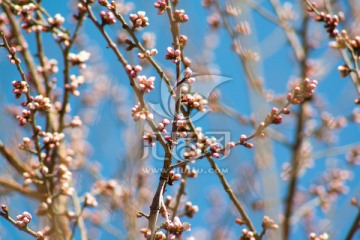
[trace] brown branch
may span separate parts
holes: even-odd
[[[76,227],[75,224],[79,227],[80,234],[81,236],[81,240],[85,240],[89,238],[87,238],[87,233],[85,225],[83,216],[82,215],[84,208],[85,204],[85,202],[83,206],[80,205],[80,201],[76,192],[75,191],[72,197],[75,212],[77,216],[76,218],[76,222],[74,223],[74,227]],[[72,234],[73,235],[75,231],[73,227]],[[71,237],[70,239],[72,239]]]
[[[126,22],[122,15],[115,10],[117,9],[112,10],[118,20],[121,22],[122,26],[127,32],[130,35],[136,46],[143,54],[147,51],[136,36],[135,33],[129,26]],[[144,55],[146,56],[145,57],[154,68],[162,80],[164,80],[168,89],[171,95],[175,94],[174,93],[170,83],[170,79],[162,69],[158,63],[153,59],[153,57]]]
[[[234,205],[243,219],[245,223],[245,224],[249,229],[251,231],[255,233],[255,238],[258,239],[258,235],[256,234],[256,230],[253,225],[244,208],[239,201],[235,195],[234,192],[229,184],[226,179],[223,173],[222,173],[212,157],[208,155],[206,155],[206,157],[212,168],[214,170],[218,177],[220,181],[231,200]],[[192,133],[196,134],[196,140],[198,137],[196,133],[195,128],[195,127],[192,122],[190,118],[188,120],[188,124]],[[248,139],[250,139],[256,136],[254,133],[252,136],[248,137]]]
[[[163,171],[161,175],[157,190],[154,196],[150,209],[149,222],[149,226],[156,226],[157,219],[161,202],[161,193],[163,192],[166,185],[167,177],[167,171]],[[108,45],[113,51],[121,64],[125,68],[127,62],[121,53],[107,33],[104,28],[104,26],[97,21],[89,5],[85,1],[81,0],[79,1],[86,7],[89,17],[105,39]],[[164,138],[158,130],[153,120],[147,118],[147,121],[151,128],[154,132],[157,137],[157,139],[165,150],[165,157],[164,162],[170,167],[172,153]],[[130,83],[136,95],[142,106],[146,109],[146,104],[144,100],[143,95],[138,88],[136,83],[129,73],[127,73]],[[153,233],[155,237],[154,230],[153,232]]]
[[[36,150],[36,154],[39,161],[42,166],[44,164],[43,159],[41,155],[41,149],[39,139],[39,131],[37,130],[36,117],[35,119],[36,110],[31,110],[30,121],[32,129],[34,142]],[[13,59],[16,59],[15,62],[16,67],[18,71],[21,76],[22,81],[29,83],[29,82],[21,66],[20,61],[16,60],[18,59],[16,55],[16,53],[12,53],[10,47],[10,46],[3,32],[1,30],[0,32],[1,37],[3,40],[6,48]],[[46,187],[48,193],[50,196],[50,191],[49,189],[48,182],[43,173],[42,174],[44,180],[44,184]],[[32,101],[32,97],[28,91],[26,94],[27,101],[30,102]]]
[[[64,117],[65,117],[67,105],[70,99],[70,93],[71,91],[67,88],[66,87],[67,84],[69,84],[70,72],[70,63],[68,59],[68,56],[81,28],[84,18],[81,17],[77,22],[75,29],[73,34],[69,40],[69,44],[64,48],[66,49],[62,49],[63,59],[64,68],[63,72],[64,82],[64,93],[61,110],[59,112],[59,123],[58,132],[62,132],[65,126]]]
[[[14,16],[9,8],[3,4],[2,7],[6,15],[9,20],[12,30],[15,33],[13,34],[18,43],[22,48],[21,54],[23,58],[35,87],[38,93],[43,94],[41,95],[45,96],[45,90],[40,77],[37,72],[35,62],[33,58],[31,53],[28,48],[28,44],[25,38],[21,32],[20,24],[19,23]]]
[[[234,45],[233,48],[238,50],[234,51],[239,58],[241,62],[242,66],[248,82],[251,87],[259,94],[264,97],[264,90],[262,86],[258,84],[258,80],[259,78],[251,62],[245,57],[243,53],[244,51],[244,42],[242,38],[238,38],[236,34],[232,28],[226,12],[221,8],[220,2],[221,1],[218,0],[214,1],[214,2],[216,10],[219,14],[222,20],[225,29],[228,33]]]
[[[159,184],[153,199],[150,209],[149,221],[151,229],[156,225],[158,215],[159,211],[159,207],[161,203],[162,192],[163,192],[166,185],[166,174],[164,175],[164,170],[163,173],[161,174]],[[251,231],[256,232],[253,226],[244,209],[239,202],[231,189],[230,185],[227,182],[223,174],[217,171],[219,178],[223,184],[232,201],[237,208],[241,216],[245,219],[247,219],[247,224],[246,224]],[[94,23],[104,37],[108,44],[108,45],[114,52],[124,67],[126,63],[121,54],[105,31],[102,25],[98,23],[93,15],[91,10],[89,6],[83,1],[81,1],[87,8],[90,18]],[[123,27],[130,33],[131,31],[123,19],[120,14],[116,14],[117,18],[120,19],[123,24]],[[254,138],[260,132],[265,128],[261,127],[252,135],[248,139]],[[210,156],[204,155],[213,162],[211,164],[213,168],[218,169],[218,167],[214,161]],[[195,128],[192,123],[190,119],[187,120],[189,124],[192,132],[195,132]],[[171,159],[171,151],[165,155],[165,160]],[[160,76],[163,72],[160,68],[157,69]],[[182,105],[180,106],[182,112],[186,112]],[[133,36],[133,40],[136,39],[134,33],[129,34]],[[170,167],[162,169],[168,171],[169,171]],[[169,90],[171,87],[169,89],[169,82],[165,81],[167,83]],[[136,94],[138,95],[135,87],[134,89]],[[155,230],[151,232],[155,235]],[[155,61],[153,65],[157,66],[156,65]],[[131,83],[133,81],[130,77]],[[139,100],[143,99],[141,97]]]
[[[214,159],[208,156],[207,158],[212,168],[217,175],[224,189],[233,203],[240,214],[245,224],[249,229],[251,231],[255,233],[255,236],[258,240],[258,235],[256,234],[256,230],[253,225],[243,206],[241,204],[237,198],[229,183],[227,181],[224,175],[220,169],[215,162]]]
[[[43,239],[45,238],[39,235],[39,234],[32,230],[27,226],[25,227],[21,227],[17,225],[15,220],[11,218],[6,209],[6,212],[0,211],[0,216],[2,217],[10,223],[15,227],[21,231],[22,231],[32,236],[37,239]]]
[[[82,215],[84,210],[86,206],[85,202],[80,208],[80,211],[77,213],[75,221],[72,228],[70,238],[68,239],[73,240],[75,235],[76,229],[78,225],[82,219]],[[82,234],[82,238],[83,240],[83,236]]]
[[[293,208],[294,199],[297,187],[298,179],[298,174],[300,163],[300,151],[303,140],[303,132],[305,115],[304,112],[303,103],[300,107],[299,117],[298,119],[296,132],[295,137],[296,135],[296,141],[293,147],[292,152],[291,168],[289,188],[288,189],[288,194],[286,198],[285,206],[285,210],[283,226],[283,240],[289,239],[290,231],[291,227],[290,226],[291,222],[290,221]]]
[[[235,146],[238,146],[243,145],[249,141],[249,140],[253,139],[261,134],[265,129],[271,125],[271,123],[267,122],[269,123],[262,122],[255,128],[255,132],[253,132],[250,136],[246,137],[243,141],[239,141],[235,142]],[[168,168],[168,171],[172,171],[171,170],[184,165],[191,162],[203,159],[203,158],[212,156],[210,152],[206,152],[201,155],[196,157],[193,157],[177,163],[173,165]],[[277,115],[280,115],[284,109],[285,109],[290,105],[290,101],[283,106],[281,110],[279,110]],[[195,128],[190,119],[189,122],[192,131],[195,133]],[[219,152],[224,153],[226,149],[226,147],[219,149]]]
[[[27,188],[24,187],[13,180],[12,179],[0,177],[0,186],[1,186],[11,191],[17,192],[27,197],[38,200],[42,200],[43,198],[40,193],[34,190]]]
[[[349,231],[346,236],[346,240],[352,240],[353,238],[353,237],[359,228],[360,220],[360,211],[359,209],[356,217]]]
[[[13,155],[15,154],[11,153],[9,149],[5,147],[1,141],[0,142],[0,153],[7,161],[18,173],[22,175],[25,172],[30,172],[30,170],[25,163],[21,162],[22,161],[18,159]]]
[[[305,126],[306,114],[304,108],[304,103],[300,104],[300,108],[297,121],[297,125],[295,135],[295,142],[293,146],[292,153],[290,180],[285,205],[285,209],[283,225],[283,234],[282,238],[285,240],[289,239],[290,235],[291,225],[291,217],[293,209],[294,200],[297,188],[299,167],[300,169],[301,156],[300,152],[304,139],[303,131]],[[303,3],[302,8],[303,15],[301,36],[303,45],[304,55],[302,59],[298,59],[300,64],[302,77],[305,78],[307,77],[307,63],[306,63],[308,56],[308,42],[307,38],[308,24],[308,18],[306,14],[306,7]]]
[[[249,228],[251,231],[256,232],[256,231],[247,215],[245,211],[239,202],[231,189],[232,188],[228,185],[224,176],[221,172],[216,172],[223,185],[225,184],[225,189],[229,195],[231,200],[237,208],[239,212],[244,219],[247,219],[246,224]],[[152,206],[151,207],[151,212],[152,210],[155,214],[158,213],[158,212],[160,201],[159,195],[163,187],[165,187],[164,182],[162,179],[159,183],[159,185],[154,197]],[[214,161],[210,156],[209,154],[205,154],[196,159],[200,159],[206,157],[207,157],[213,168],[217,168],[218,170],[218,167]],[[258,128],[256,132],[247,138],[247,140],[249,140],[253,138],[258,134],[265,128]],[[174,168],[182,165],[187,163],[189,161],[184,161],[182,162],[173,166],[170,166],[167,170],[169,171]],[[150,218],[151,223],[156,222],[157,218],[157,216]],[[195,128],[192,124],[190,119],[188,119],[189,122],[192,127],[192,132],[194,132]],[[289,104],[288,102],[284,108],[288,106]],[[238,142],[237,145],[240,145],[240,142]],[[122,23],[125,25],[125,22]],[[191,161],[194,160],[193,158]],[[127,29],[126,26],[125,29]]]
[[[151,210],[150,212],[148,226],[151,231],[151,235],[150,240],[155,239],[156,229],[156,224],[159,212],[160,205],[163,198],[162,194],[165,190],[168,176],[168,172],[167,170],[171,165],[173,159],[171,154],[166,154],[163,165],[162,171],[159,182],[158,186],[158,190],[162,190],[155,193],[160,195],[158,196],[154,195],[153,201],[150,208]],[[179,41],[179,25],[174,19],[170,2],[169,0],[166,0],[167,7],[166,8],[167,15],[169,20],[170,28],[173,39],[174,50],[180,50]],[[177,142],[177,133],[178,129],[177,122],[181,109],[181,86],[177,86],[175,94],[175,111],[173,119],[172,129],[171,134],[171,142]],[[181,71],[180,60],[176,64],[176,78],[177,84],[179,84]],[[169,144],[169,149],[171,153],[174,146],[173,144]],[[165,184],[162,182],[165,178]]]
[[[274,16],[269,12],[265,9],[261,7],[262,6],[254,1],[250,0],[246,0],[246,4],[250,6],[253,9],[259,14],[265,18],[266,19],[272,22],[277,25],[279,25],[281,24],[279,20],[276,16]]]
[[[166,186],[167,182],[167,178],[164,177],[163,174],[161,174],[159,183],[156,191],[153,198],[152,203],[150,207],[150,211],[148,219],[149,223],[148,225],[152,231],[152,238],[154,238],[155,234],[155,232],[153,235],[153,231],[155,231],[153,227],[154,225],[156,228],[156,223],[158,218],[161,202],[161,198],[162,198],[161,194]],[[165,156],[165,160],[167,158],[171,158],[171,154],[167,154],[167,156]]]
[[[81,0],[78,0],[85,6],[86,6],[89,17],[94,24],[105,39],[108,45],[108,47],[112,49],[119,62],[121,63],[124,68],[128,64],[127,62],[119,50],[114,42],[107,33],[104,28],[96,19],[90,7],[85,1]],[[148,119],[146,119],[151,128],[154,132],[157,138],[157,139],[165,150],[165,151],[169,152],[168,148],[167,143],[159,131],[157,127],[157,126],[152,119],[146,118]],[[142,93],[139,89],[134,79],[126,72],[127,75],[130,82],[130,84],[143,108],[143,109],[147,109],[145,101]]]
[[[33,58],[32,54],[27,46],[29,45],[23,34],[22,34],[19,22],[14,16],[8,6],[3,5],[2,3],[2,7],[8,19],[15,38],[17,42],[22,48],[21,54],[30,76],[34,84],[36,90],[40,95],[46,96],[46,92],[45,88],[42,84],[42,80],[38,73],[34,58]],[[49,124],[51,128],[55,129],[56,123],[55,118],[52,113],[48,112],[46,113]]]
[[[80,18],[77,22],[74,32],[69,40],[69,44],[63,48],[59,42],[59,46],[62,52],[63,58],[63,62],[64,66],[63,73],[64,83],[63,88],[64,90],[62,102],[62,107],[59,112],[58,125],[57,132],[62,133],[65,127],[65,121],[66,109],[68,104],[70,100],[70,90],[65,86],[69,83],[70,71],[70,64],[68,58],[68,56],[81,28],[84,19]],[[53,216],[53,225],[55,229],[54,238],[60,238],[69,239],[72,233],[70,229],[70,221],[66,214],[68,202],[68,196],[63,195],[56,198],[52,206]],[[49,167],[49,174],[53,174],[55,169],[56,163],[55,159],[58,155],[61,159],[61,153],[65,151],[65,147],[63,143],[62,143],[54,149],[52,156],[52,161]],[[50,187],[52,191],[55,187],[55,182],[53,181]]]
[[[180,187],[176,195],[175,202],[175,204],[173,208],[172,209],[172,221],[173,221],[177,214],[178,209],[180,204],[182,195],[184,195],[185,194],[186,182],[187,175],[186,170],[186,166],[185,164],[182,168],[182,179],[180,185]]]
[[[39,64],[44,70],[46,62],[45,61],[46,57],[45,56],[43,43],[42,38],[42,32],[38,30],[35,34],[36,39],[37,55],[39,60]],[[50,76],[47,72],[43,72],[42,76],[44,80],[45,88],[45,97],[48,97],[50,100],[50,95],[52,90],[50,84]],[[46,115],[46,124],[45,131],[48,132],[50,131],[50,113]],[[40,13],[36,13],[36,16],[35,16],[38,21],[40,21],[41,17]],[[41,0],[38,0],[38,7],[41,7]]]
[[[339,47],[339,50],[346,64],[350,69],[353,64],[353,68],[349,75],[358,94],[360,97],[360,70],[358,64],[358,57],[360,57],[355,54],[353,47],[348,43],[348,39],[344,38],[340,33],[338,37],[337,35],[337,40],[339,39],[343,41],[345,44],[348,51],[348,53],[343,49]],[[320,11],[315,7],[314,7],[310,1],[306,0],[305,1],[307,5],[317,16],[321,15]],[[349,55],[347,54],[350,54],[350,58]],[[341,30],[338,31],[341,32]]]
[[[281,17],[281,8],[280,4],[278,0],[270,0],[271,3],[276,13],[279,18],[279,24],[284,30],[285,34],[287,37],[290,43],[295,54],[297,60],[299,61],[303,61],[305,57],[304,46],[302,46],[301,42],[300,42],[295,30],[294,29],[289,23],[287,20]]]

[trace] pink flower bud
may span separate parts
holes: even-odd
[[[240,137],[240,142],[243,143],[246,141],[247,136],[244,134],[243,133]]]

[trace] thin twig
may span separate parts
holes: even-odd
[[[276,24],[276,25],[280,25],[281,24],[279,20],[276,16],[274,16],[269,12],[265,9],[261,7],[261,5],[252,0],[246,0],[247,5],[248,5],[258,13],[266,19]]]
[[[11,153],[9,149],[3,145],[3,144],[0,140],[0,153],[7,161],[19,174],[23,174],[25,172],[30,172],[30,170],[27,165],[22,162],[21,161],[21,160],[16,158],[15,154]]]
[[[290,43],[295,54],[296,58],[299,62],[304,60],[305,55],[304,50],[304,46],[302,46],[301,42],[300,42],[295,30],[294,29],[289,23],[287,20],[281,17],[282,16],[281,12],[283,11],[278,0],[269,0],[272,5],[279,19],[280,26],[283,28],[286,35]]]
[[[84,222],[84,220],[82,216],[84,205],[86,203],[83,203],[83,206],[80,206],[80,202],[78,196],[76,192],[74,192],[74,194],[72,196],[74,208],[76,215],[77,216],[72,231],[72,236],[74,236],[75,232],[74,226],[76,228],[75,224],[77,224],[79,228],[81,237],[82,240],[84,240],[88,239],[87,234],[86,228]],[[70,239],[72,239],[71,237]]]
[[[70,238],[68,239],[73,240],[75,235],[76,229],[79,223],[79,220],[83,218],[81,217],[84,210],[86,206],[86,205],[84,202],[80,209],[80,212],[77,213],[75,221],[72,228]]]
[[[32,230],[27,226],[25,227],[21,227],[17,225],[15,220],[10,217],[9,214],[2,211],[0,211],[0,216],[2,217],[10,223],[15,227],[21,231],[22,231],[32,236],[37,239],[41,239],[38,237],[41,237],[36,232]],[[42,239],[44,238],[40,238]]]
[[[36,154],[39,162],[41,166],[44,164],[43,159],[41,155],[41,150],[39,138],[39,132],[37,129],[36,119],[35,114],[36,114],[36,110],[30,110],[30,117],[31,121],[30,122],[32,129],[34,142],[36,150]],[[16,54],[12,52],[9,44],[4,34],[4,32],[0,31],[1,38],[3,39],[5,46],[15,63],[14,63],[21,77],[22,81],[26,82],[28,84],[29,82],[21,66],[20,61]],[[50,188],[47,179],[45,178],[45,174],[41,171],[42,176],[44,180],[44,184],[48,194],[51,195],[50,192]],[[27,103],[32,102],[32,98],[28,90],[26,93]]]
[[[265,235],[266,231],[266,230],[267,229],[263,228],[259,236],[259,239],[262,240]]]
[[[2,5],[2,9],[3,9],[8,19],[11,26],[11,28],[14,33],[13,35],[19,44],[23,48],[21,52],[20,52],[23,58],[31,77],[33,80],[35,88],[37,92],[43,95],[45,95],[45,90],[42,84],[42,81],[39,75],[36,70],[37,69],[32,55],[28,47],[24,47],[29,45],[28,44],[25,38],[21,32],[20,25],[8,7],[4,5]]]
[[[295,142],[292,149],[291,169],[290,176],[290,180],[287,193],[287,196],[285,200],[285,205],[283,227],[283,231],[282,239],[285,240],[289,239],[290,235],[291,225],[291,217],[293,209],[294,200],[297,188],[298,180],[298,175],[301,159],[301,148],[304,141],[304,135],[303,133],[305,125],[306,115],[304,108],[304,103],[302,103],[299,110],[296,129],[295,136]],[[302,25],[301,33],[303,54],[303,58],[298,58],[300,65],[302,78],[307,78],[307,60],[309,51],[308,50],[308,41],[307,37],[308,25],[308,18],[306,14],[305,6],[302,4],[302,10],[303,14]]]
[[[346,236],[346,240],[352,240],[356,232],[358,231],[360,222],[360,211],[359,209],[356,217],[354,220],[353,224],[351,226],[349,231]]]
[[[186,171],[184,171],[186,167],[186,165],[184,165],[183,168],[182,180],[181,181],[180,186],[175,199],[175,204],[172,209],[172,221],[173,221],[177,214],[178,209],[180,204],[182,195],[186,194],[185,193],[186,182],[187,174],[186,176]]]
[[[29,197],[33,199],[39,200],[43,200],[42,194],[37,191],[23,186],[13,180],[8,178],[0,177],[0,186],[15,192],[17,192],[25,196]]]
[[[353,48],[352,47],[348,42],[348,40],[344,38],[340,33],[338,37],[336,38],[342,40],[345,44],[348,51],[351,57],[351,61],[348,55],[344,49],[340,48],[339,49],[343,58],[343,59],[348,67],[351,68],[352,65],[355,71],[351,71],[349,75],[358,94],[360,97],[360,70],[357,61],[358,61],[358,57],[355,53]],[[319,10],[315,7],[312,4],[309,0],[305,0],[306,3],[309,8],[318,16],[321,14]]]
[[[255,227],[253,225],[243,206],[241,204],[237,198],[231,187],[227,181],[224,175],[215,162],[211,157],[207,157],[208,160],[212,168],[217,175],[224,189],[227,193],[231,200],[242,217],[242,219],[245,223],[246,226],[249,227],[249,230],[255,233],[256,233]]]
[[[345,154],[346,153],[353,148],[359,148],[360,146],[360,144],[358,143],[354,143],[350,144],[342,146],[333,147],[326,149],[317,151],[317,152],[312,153],[312,158],[317,159],[329,157]]]

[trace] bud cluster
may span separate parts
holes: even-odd
[[[190,224],[186,222],[182,223],[180,220],[180,218],[176,216],[172,222],[166,222],[163,224],[163,228],[169,232],[171,234],[177,236],[181,235],[184,231],[190,231],[191,226]]]
[[[240,240],[256,240],[254,232],[251,231],[247,229],[243,229],[242,232],[242,237],[241,235]]]
[[[175,181],[177,181],[181,178],[181,174],[175,174],[175,172],[174,171],[170,171],[169,174],[167,184],[171,186],[173,185]]]
[[[70,90],[71,92],[74,96],[79,96],[80,94],[80,90],[79,92],[78,87],[84,84],[85,80],[83,76],[82,75],[76,76],[77,75],[72,75],[71,74],[70,79],[71,82],[65,85],[65,88]]]
[[[22,115],[17,115],[16,118],[19,122],[19,126],[25,126],[26,123],[31,121],[31,111],[26,109],[22,110]]]
[[[326,233],[324,233],[318,236],[314,233],[310,233],[309,238],[309,240],[327,240],[329,239],[329,235]]]
[[[70,126],[74,128],[77,127],[81,127],[82,125],[82,121],[80,117],[78,116],[74,116],[72,120],[70,122]]]
[[[188,132],[187,122],[184,116],[181,113],[176,116],[175,120],[174,120],[177,127],[177,137],[183,138],[187,137],[187,130]],[[170,140],[169,137],[171,136],[166,136],[165,139]]]
[[[133,78],[135,78],[140,71],[142,71],[142,67],[140,65],[132,66],[128,64],[125,67],[126,72]]]
[[[10,47],[8,56],[7,56],[10,61],[11,64],[21,63],[21,60],[17,57],[16,57],[15,53],[16,55],[17,49],[14,47]]]
[[[60,142],[64,139],[65,136],[64,133],[60,133],[56,132],[53,133],[49,132],[41,132],[40,131],[39,136],[43,137],[43,140],[44,144],[51,148],[54,148],[55,146],[59,146]]]
[[[44,76],[49,75],[51,75],[58,72],[59,68],[58,67],[58,61],[55,59],[51,59],[49,60],[45,59],[45,61],[44,66],[38,66],[37,69],[38,73]]]
[[[23,186],[25,187],[30,185],[30,183],[31,185],[33,181],[32,178],[33,180],[33,175],[27,172],[24,172],[23,175]]]
[[[326,28],[330,38],[334,38],[334,37],[338,36],[339,33],[337,29],[336,29],[339,23],[339,17],[336,15],[324,14],[326,13],[322,12],[318,15],[320,16],[317,16],[316,21],[323,22],[325,23],[324,28]]]
[[[41,28],[41,26],[37,26],[32,20],[35,14],[34,13],[37,8],[37,6],[33,3],[27,3],[29,4],[19,5],[14,5],[14,8],[18,15],[22,21],[21,27],[28,33],[32,32],[33,31],[39,31]]]
[[[188,21],[189,19],[188,15],[185,14],[185,10],[181,9],[179,10],[175,10],[173,14],[174,20],[177,22],[184,23]]]
[[[349,75],[351,72],[352,71],[350,67],[346,64],[338,66],[338,70],[343,78]]]
[[[146,133],[143,135],[143,139],[149,146],[153,147],[155,145],[156,141],[156,136],[154,134],[150,133]]]
[[[147,50],[143,53],[138,53],[138,57],[139,59],[143,59],[148,58],[154,56],[158,53],[157,49],[150,49],[152,50]]]
[[[305,78],[303,82],[298,86],[294,88],[293,93],[288,93],[287,98],[290,103],[295,104],[299,104],[305,100],[307,98],[311,97],[313,94],[318,84],[319,83],[315,80],[310,80],[309,78]]]
[[[159,123],[157,128],[158,128],[159,131],[163,133],[167,133],[166,127],[170,122],[169,120],[165,118],[166,119],[161,120],[163,121]]]
[[[116,18],[113,12],[109,11],[105,12],[107,11],[101,11],[100,13],[100,17],[102,21],[102,25],[111,25],[115,23],[116,23]]]
[[[185,47],[185,46],[187,43],[188,39],[186,35],[180,35],[178,38],[180,47]],[[186,66],[188,67],[186,63],[185,66]],[[185,63],[185,58],[184,61]]]
[[[265,125],[274,124],[280,124],[282,121],[282,116],[280,114],[281,112],[275,107],[273,107],[270,113],[266,116],[265,121]]]
[[[135,105],[132,109],[132,115],[134,119],[134,121],[138,121],[140,119],[144,120],[147,119],[153,119],[153,114],[147,110],[142,106],[140,102],[139,103]]]
[[[347,154],[346,157],[347,162],[352,165],[360,165],[360,148],[358,147],[354,147],[350,149]]]
[[[13,89],[13,93],[14,93],[16,98],[20,98],[22,94],[27,94],[29,90],[29,87],[26,81],[13,81],[12,84],[14,88]]]
[[[240,137],[240,144],[246,147],[247,148],[253,148],[254,145],[253,144],[246,141],[247,140],[247,136],[244,134],[243,133]],[[264,126],[264,123],[263,124]]]
[[[84,200],[85,206],[90,207],[96,207],[98,204],[94,196],[89,193],[86,193],[84,197]]]
[[[66,165],[62,164],[60,164],[57,172],[58,177],[60,193],[66,195],[72,195],[74,191],[74,190],[70,185],[72,178],[72,174],[71,172]]]
[[[320,198],[320,205],[324,211],[328,210],[331,205],[331,202],[341,195],[346,194],[349,190],[348,186],[345,185],[346,183],[352,176],[351,172],[348,170],[334,169],[325,173],[323,177],[323,185],[314,185],[310,187],[310,193]]]
[[[193,218],[194,214],[198,212],[199,211],[199,207],[196,205],[192,205],[192,204],[189,200],[187,203],[186,201],[185,210],[185,215],[190,218]]]
[[[144,75],[140,75],[142,76],[138,76],[137,79],[139,86],[139,88],[142,92],[147,93],[148,93],[156,87],[154,85],[155,77],[152,77],[154,76],[148,78]]]
[[[148,17],[144,16],[146,15],[146,12],[142,11],[139,11],[135,14],[130,14],[130,16],[129,17],[135,28],[141,27],[144,28],[149,25],[149,21]]]
[[[183,96],[181,102],[189,109],[196,109],[199,111],[203,112],[206,110],[205,107],[206,106],[208,102],[207,100],[203,98],[203,96],[197,93],[193,94],[187,94]]]
[[[32,219],[32,218],[31,214],[27,212],[23,212],[23,213],[17,216],[17,218],[16,225],[20,228],[26,228],[29,223]]]
[[[160,15],[164,13],[166,9],[166,7],[167,5],[165,0],[158,0],[158,1],[154,3],[154,7],[158,9],[158,14]]]
[[[173,63],[178,63],[180,60],[181,51],[178,49],[174,50],[172,47],[168,47],[167,50],[167,55],[165,57],[166,60],[172,60]]]
[[[270,230],[277,230],[279,227],[278,226],[273,219],[269,218],[268,216],[264,216],[263,218],[262,225],[263,229]]]
[[[60,14],[56,14],[54,17],[50,17],[47,19],[48,23],[52,26],[50,27],[54,27],[58,28],[62,26],[61,25],[65,22],[65,18]]]
[[[49,110],[52,106],[50,102],[50,99],[41,95],[38,95],[33,98],[33,101],[28,103],[27,106],[30,110],[35,110],[44,111]]]
[[[90,58],[90,53],[86,51],[83,50],[76,54],[74,53],[69,53],[68,55],[68,59],[74,66],[78,66],[82,69],[86,68],[86,66],[85,62],[89,60]]]

